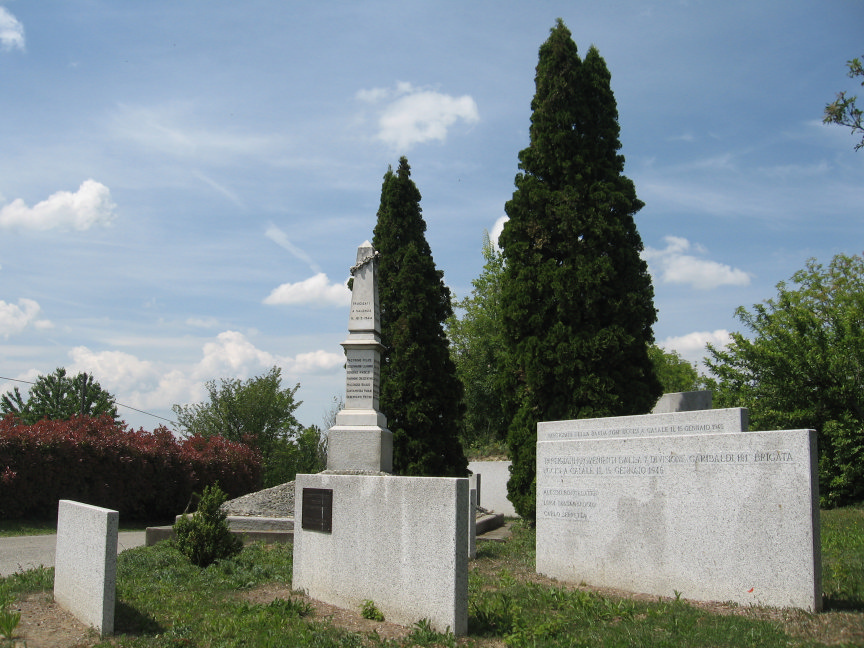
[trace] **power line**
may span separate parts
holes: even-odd
[[[126,408],[142,414],[166,421],[175,426],[179,426],[176,422],[170,419],[141,410],[115,401],[114,404],[118,406]],[[35,382],[0,376],[0,380],[10,381],[33,385],[36,384]]]

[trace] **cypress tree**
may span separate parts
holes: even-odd
[[[450,292],[443,280],[443,273],[437,270],[425,235],[426,225],[421,213],[419,191],[410,177],[410,167],[403,156],[396,173],[391,168],[385,173],[372,246],[380,253],[378,271],[382,342],[385,346],[381,361],[380,406],[393,433],[393,469],[395,474],[426,476],[466,476],[467,461],[457,435],[464,408],[462,401],[462,387],[449,353],[449,343],[444,331],[444,322],[452,313]]]
[[[512,199],[504,206],[509,219],[500,238],[506,266],[502,292],[505,333],[509,350],[509,372],[516,382],[508,440],[512,463],[508,494],[520,516],[534,520],[536,501],[536,425],[538,421],[636,414],[649,411],[662,391],[648,354],[656,312],[653,303],[653,288],[646,264],[640,257],[643,246],[633,218],[641,207],[632,182],[623,175],[624,159],[620,153],[618,114],[605,62],[593,46],[582,61],[569,31],[560,19],[539,51],[528,148],[519,153],[520,163]]]

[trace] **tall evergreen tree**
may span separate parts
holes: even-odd
[[[460,420],[463,414],[462,387],[456,376],[443,323],[452,313],[449,290],[443,282],[443,273],[437,270],[425,235],[426,225],[421,214],[420,193],[410,177],[410,168],[405,157],[401,157],[396,173],[391,168],[385,173],[372,246],[380,253],[378,271],[382,342],[386,348],[382,354],[380,394],[380,410],[387,416],[389,429],[393,432],[393,469],[396,474],[428,476],[463,476],[467,474],[467,461],[457,437]]]
[[[606,64],[593,46],[582,61],[569,31],[560,19],[538,53],[529,146],[521,152],[515,192],[504,208],[509,218],[499,239],[505,259],[505,278],[502,289],[505,333],[510,350],[510,371],[517,382],[508,442],[513,463],[507,494],[521,516],[534,520],[536,503],[536,425],[538,421],[647,413],[662,391],[647,351],[656,317],[650,276],[640,254],[643,248],[633,217],[642,206],[632,182],[623,175],[624,159],[620,150],[618,115]]]

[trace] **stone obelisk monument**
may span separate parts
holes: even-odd
[[[377,279],[377,253],[367,240],[358,248],[356,265],[351,269],[353,284],[348,339],[342,343],[347,359],[346,394],[344,407],[336,416],[335,424],[328,432],[328,455],[327,470],[338,472],[392,472],[392,434],[387,428],[386,418],[379,410],[380,368],[380,355],[383,348],[380,339],[380,314]]]

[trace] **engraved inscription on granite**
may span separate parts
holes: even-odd
[[[345,351],[347,356],[346,393],[345,407],[351,409],[378,409],[380,382],[380,353],[374,349],[355,349],[349,348]]]
[[[584,485],[585,478],[593,478],[592,484],[595,488],[541,488],[538,497],[538,517],[569,522],[589,521],[591,510],[597,509],[599,496],[604,490],[604,479],[637,479],[653,477],[666,477],[676,470],[680,473],[726,468],[731,469],[762,464],[794,464],[793,453],[787,450],[774,450],[766,452],[736,451],[695,453],[591,455],[555,455],[541,458],[541,483],[553,483],[568,484],[570,479],[575,479]],[[616,494],[621,488],[620,484],[608,485]]]

